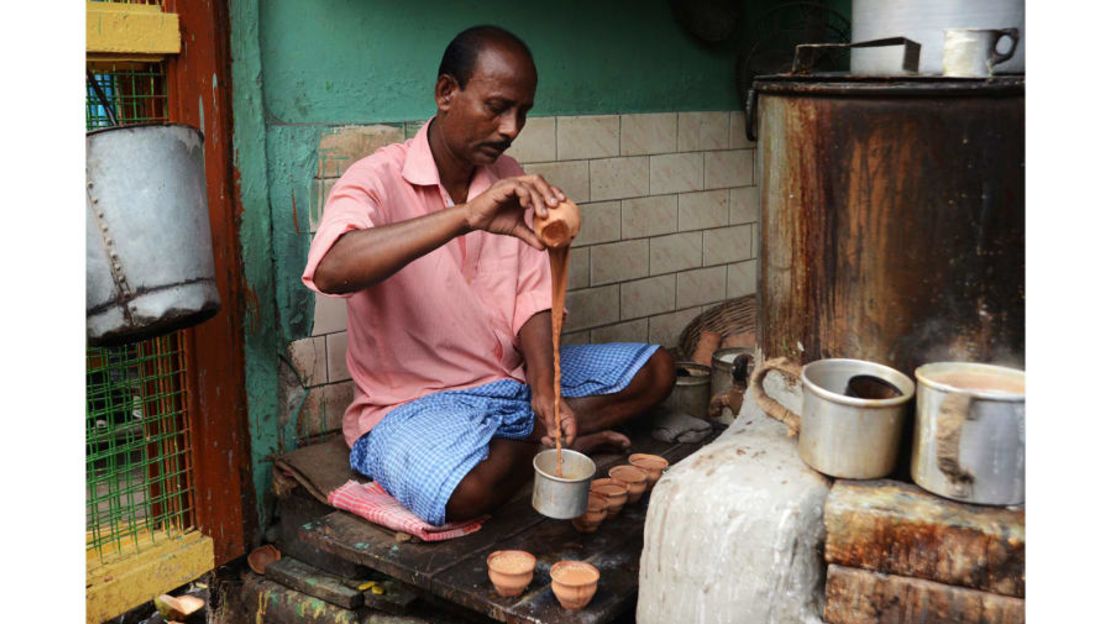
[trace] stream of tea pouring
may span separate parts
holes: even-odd
[[[580,230],[581,218],[577,205],[568,200],[553,208],[548,208],[547,218],[535,217],[533,227],[537,236],[548,249],[552,280],[552,322],[554,404],[555,413],[556,477],[563,477],[563,464],[560,408],[561,402],[560,337],[563,325],[563,313],[568,280],[568,264],[570,243]]]

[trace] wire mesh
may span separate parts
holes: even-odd
[[[86,386],[86,544],[90,565],[138,552],[168,537],[193,529],[195,521],[191,479],[192,458],[185,397],[186,354],[183,333],[177,333],[116,347],[87,349]],[[96,69],[93,75],[121,124],[168,121],[165,65],[157,63]],[[107,111],[91,85],[87,85],[87,129],[111,126]]]
[[[125,65],[110,72],[95,73],[94,78],[120,123],[166,122],[168,118],[164,63],[152,63],[135,67]],[[109,114],[92,86],[87,84],[86,112],[87,130],[111,126]]]
[[[86,438],[87,514],[87,549],[95,549],[102,558],[113,553],[136,552],[167,535],[178,534],[192,528],[192,491],[190,485],[191,457],[184,381],[185,363],[182,336],[178,333],[117,347],[88,349],[86,380],[87,402]]]

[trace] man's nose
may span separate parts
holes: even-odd
[[[509,113],[501,117],[499,128],[499,133],[509,140],[514,140],[518,136],[524,125],[524,119],[523,115]]]

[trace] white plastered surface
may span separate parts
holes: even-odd
[[[787,438],[785,425],[765,415],[748,392],[739,417],[717,440],[671,468],[657,484],[648,508],[640,566],[637,617],[638,624],[709,623],[821,623],[825,579],[823,506],[832,482],[806,466],[798,456],[795,439]],[[770,373],[764,385],[769,395],[800,413],[801,387],[788,387],[778,373]]]

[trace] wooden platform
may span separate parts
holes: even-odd
[[[557,623],[568,622],[609,623],[635,605],[647,496],[637,503],[626,505],[615,519],[605,521],[595,534],[581,534],[567,521],[550,520],[531,508],[531,483],[473,534],[439,543],[397,542],[393,533],[346,512],[335,511],[301,526],[298,534],[304,543],[386,574],[493,619],[506,622]],[[602,572],[598,590],[590,605],[578,612],[562,610],[550,588],[549,570],[555,562],[566,559],[589,561]],[[498,597],[488,579],[485,559],[490,552],[505,549],[524,549],[536,555],[538,562],[534,578],[524,594],[515,598]],[[714,435],[697,444],[666,444],[641,433],[633,436],[632,451],[662,454],[674,464],[708,443]],[[626,455],[601,455],[595,458],[602,477],[610,466],[628,461]]]

